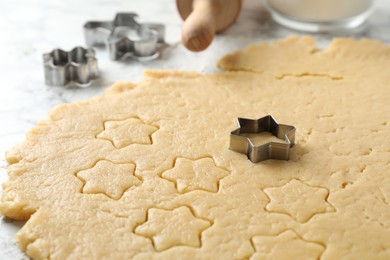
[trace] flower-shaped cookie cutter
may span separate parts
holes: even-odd
[[[129,56],[139,60],[149,60],[157,58],[159,55],[159,50],[165,43],[164,39],[165,31],[165,25],[158,23],[138,23],[136,20],[137,14],[133,13],[118,13],[113,21],[89,21],[84,26],[84,31],[86,43],[89,46],[101,46],[106,45],[109,52],[109,57],[113,60],[117,60]]]
[[[238,118],[238,122],[239,128],[231,132],[229,149],[241,153],[246,154],[248,158],[251,162],[255,163],[269,159],[289,160],[290,152],[290,148],[293,147],[295,140],[295,134],[296,128],[293,126],[276,123],[278,122],[270,115],[257,119]],[[256,145],[251,141],[249,137],[243,136],[243,134],[257,134],[263,132],[268,132],[280,139],[284,140],[284,142],[270,142],[260,145]]]
[[[43,54],[45,78],[45,84],[53,86],[65,86],[73,83],[78,86],[83,87],[90,85],[91,82],[99,76],[99,72],[94,50],[90,48],[86,49],[82,47],[76,47],[68,52],[61,49],[55,49],[49,53]]]

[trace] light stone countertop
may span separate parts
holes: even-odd
[[[190,53],[180,43],[181,20],[177,12],[174,0],[151,0],[147,1],[119,0],[1,0],[0,7],[0,30],[2,34],[0,38],[0,74],[1,78],[0,95],[0,155],[0,184],[7,179],[6,166],[3,154],[10,148],[23,141],[26,132],[39,121],[47,118],[47,114],[55,105],[86,99],[100,94],[115,81],[131,81],[135,82],[140,81],[144,68],[191,70],[206,73],[212,73],[216,71],[215,63],[222,55],[250,44],[266,40],[270,41],[293,34],[302,34],[281,27],[272,22],[268,14],[264,11],[260,0],[246,0],[238,21],[228,30],[215,38],[211,46],[203,53]],[[93,85],[87,88],[73,88],[49,87],[44,84],[42,54],[59,47],[67,51],[78,45],[84,45],[82,26],[87,20],[112,20],[116,12],[135,12],[139,14],[140,21],[159,22],[166,24],[166,41],[172,45],[158,60],[141,63],[130,60],[116,62],[109,60],[107,52],[103,49],[97,49],[97,55],[101,76]],[[376,9],[365,27],[351,33],[336,36],[365,37],[379,39],[390,44],[390,0],[378,0]],[[23,223],[0,218],[0,260],[26,258],[15,244],[15,235]],[[320,48],[326,47],[334,35],[315,35]]]

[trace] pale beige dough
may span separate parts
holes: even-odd
[[[4,184],[0,207],[1,213],[12,219],[29,219],[17,236],[21,249],[34,259],[103,259],[155,258],[164,259],[265,259],[316,259],[385,259],[390,257],[390,48],[382,43],[371,40],[336,39],[325,51],[317,51],[312,37],[291,37],[271,44],[255,45],[224,57],[219,62],[219,67],[229,71],[211,75],[172,71],[146,71],[144,80],[138,84],[119,83],[110,88],[105,95],[82,102],[61,105],[50,112],[49,119],[41,122],[27,134],[26,141],[7,152],[9,181]],[[236,119],[240,117],[257,119],[270,113],[279,123],[296,126],[296,145],[292,148],[290,161],[269,160],[254,165],[245,155],[229,150],[229,133],[237,127]]]
[[[253,144],[257,146],[270,142],[281,142],[281,140],[275,136],[268,132],[263,132],[259,134],[249,133],[244,133],[240,135],[243,136],[247,137],[251,140]]]

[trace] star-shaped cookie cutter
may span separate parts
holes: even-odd
[[[117,13],[113,21],[89,21],[84,26],[84,31],[86,43],[89,46],[101,46],[106,45],[109,52],[110,59],[115,60],[130,56],[139,60],[149,60],[157,58],[159,55],[160,50],[165,44],[164,38],[165,32],[165,25],[158,23],[138,23],[136,20],[138,14],[132,13]]]
[[[65,86],[73,83],[80,87],[84,87],[90,85],[91,82],[99,76],[99,72],[94,50],[91,48],[76,47],[68,52],[61,49],[55,49],[48,53],[43,54],[44,69],[45,75],[45,84],[53,86]]]
[[[229,149],[241,153],[246,154],[251,162],[255,163],[269,159],[289,160],[290,152],[290,148],[294,146],[296,128],[293,126],[276,123],[278,122],[270,115],[257,119],[238,118],[238,122],[239,128],[231,132]],[[284,143],[270,142],[257,146],[253,144],[249,137],[244,136],[241,134],[256,134],[262,132],[268,132],[280,139],[284,140]]]

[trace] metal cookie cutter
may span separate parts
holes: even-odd
[[[254,119],[238,118],[238,122],[239,128],[231,132],[230,137],[230,144],[229,149],[240,153],[247,154],[248,158],[254,163],[269,159],[289,160],[290,148],[294,146],[296,128],[293,126],[276,123],[278,122],[270,115],[255,120]],[[268,132],[280,139],[284,140],[284,143],[270,142],[257,146],[256,147],[249,138],[241,134],[250,133],[257,134],[255,133]]]
[[[157,58],[159,55],[159,50],[165,43],[164,39],[165,31],[165,27],[163,24],[155,23],[138,23],[136,20],[137,14],[133,13],[118,13],[115,17],[114,21],[89,21],[84,26],[85,39],[88,46],[99,46],[106,45],[109,52],[109,55],[112,60],[118,60],[128,55],[140,60],[149,60]]]
[[[99,76],[99,72],[94,50],[90,48],[86,49],[82,47],[76,47],[68,52],[60,49],[56,49],[48,53],[43,54],[45,77],[45,82],[47,85],[58,86],[65,86],[72,83],[82,87],[87,86],[96,78]]]

